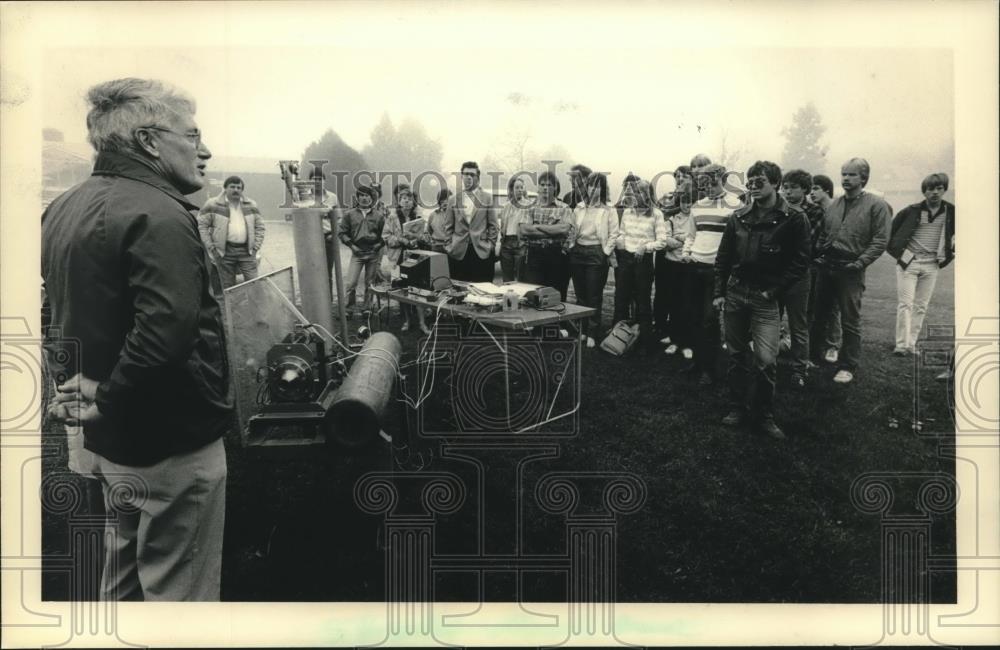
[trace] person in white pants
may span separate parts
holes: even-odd
[[[925,178],[920,188],[926,200],[901,210],[893,220],[887,251],[896,259],[897,293],[898,298],[894,355],[901,356],[913,353],[929,303],[934,291],[939,270],[952,261],[954,254],[955,206],[942,198],[949,186],[949,177],[943,173],[934,173]]]

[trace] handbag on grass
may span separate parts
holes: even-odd
[[[630,325],[627,321],[618,321],[608,335],[601,343],[601,349],[615,356],[621,356],[628,352],[635,344],[638,340],[640,327],[639,324]]]

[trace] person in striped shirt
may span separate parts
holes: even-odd
[[[713,304],[715,258],[727,222],[734,210],[743,206],[740,200],[723,188],[723,179],[726,171],[724,167],[714,163],[694,171],[696,184],[707,188],[707,195],[691,207],[692,226],[682,249],[681,262],[687,265],[683,287],[684,301],[689,307],[689,331],[692,335],[694,356],[693,363],[688,370],[697,376],[700,385],[712,385],[715,380],[721,336],[719,313]]]
[[[628,318],[629,307],[635,305],[635,320],[640,324],[640,338],[643,345],[649,346],[656,340],[652,328],[651,296],[653,276],[653,254],[665,247],[668,230],[663,214],[656,206],[650,183],[631,175],[624,185],[620,211],[619,233],[615,243],[615,253],[617,264],[615,275],[615,298],[614,319],[616,323]]]

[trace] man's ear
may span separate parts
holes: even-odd
[[[139,149],[145,152],[152,157],[159,158],[160,154],[158,147],[149,130],[143,129],[138,129],[133,133],[133,137]]]

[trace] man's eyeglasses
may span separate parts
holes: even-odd
[[[755,177],[751,178],[748,178],[746,184],[747,188],[761,188],[769,183],[768,179],[765,177]]]
[[[184,133],[172,130],[167,128],[156,126],[145,126],[141,128],[171,133],[178,135],[187,139],[197,148],[201,146],[202,142],[202,134],[197,130],[192,132]]]

